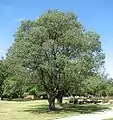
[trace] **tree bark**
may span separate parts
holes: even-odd
[[[49,94],[48,96],[49,108],[50,111],[55,111],[55,95],[53,94]]]
[[[57,102],[60,106],[62,103],[63,99],[63,95],[62,94],[58,94],[57,97]]]
[[[2,101],[3,99],[4,96],[3,95],[3,90],[4,89],[0,88],[0,96]]]
[[[3,95],[1,95],[1,100],[3,100]]]

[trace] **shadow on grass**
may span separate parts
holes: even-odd
[[[89,113],[90,113],[103,110],[108,109],[108,107],[98,105],[88,104],[84,105],[80,105],[66,104],[68,105],[63,104],[62,107],[63,108],[56,108],[56,111],[54,112],[55,114],[70,113],[76,113],[74,112],[82,114]],[[48,105],[39,105],[37,106],[30,106],[30,108],[29,108],[23,111],[25,111],[25,112],[40,113],[51,113],[48,109]]]

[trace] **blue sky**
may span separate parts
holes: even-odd
[[[66,11],[71,11],[76,13],[79,19],[82,23],[87,29],[95,31],[100,34],[102,43],[102,47],[106,56],[106,60],[105,67],[107,71],[108,74],[113,77],[113,41],[112,43],[113,35],[113,0],[0,0],[0,46],[0,56],[5,54],[6,53],[8,48],[10,47],[13,42],[13,35],[18,27],[21,20],[26,19],[35,19],[49,9],[57,9],[65,12]]]

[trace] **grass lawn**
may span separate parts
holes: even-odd
[[[104,119],[107,120],[113,120],[113,118],[108,118],[110,119]]]
[[[103,109],[106,109],[107,107],[96,105],[90,105],[92,104],[86,105],[70,105],[64,104],[62,109],[56,109],[56,111],[54,112],[49,112],[48,107],[48,102],[45,100],[39,100],[35,101],[26,101],[22,102],[10,101],[0,101],[0,120],[52,120],[56,118],[59,118],[73,115],[77,115],[86,113],[90,113],[95,111],[99,111]]]

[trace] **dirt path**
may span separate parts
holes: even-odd
[[[101,112],[97,112],[90,114],[86,114],[77,116],[73,116],[65,118],[57,119],[58,120],[101,120],[111,118],[113,118],[113,108],[110,109],[112,110],[106,110]]]

